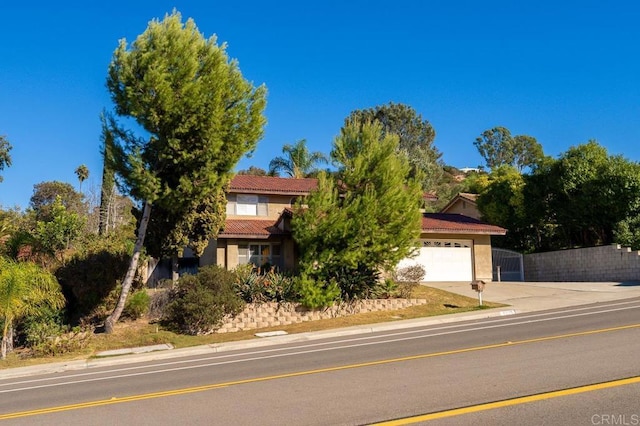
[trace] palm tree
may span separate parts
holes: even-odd
[[[2,359],[6,358],[8,346],[12,343],[10,339],[13,323],[27,315],[38,314],[44,307],[50,307],[57,310],[64,306],[65,300],[58,283],[55,277],[35,264],[28,262],[16,262],[0,257],[0,321],[3,325],[3,330],[1,346],[1,355]]]
[[[269,175],[275,175],[280,172],[284,172],[287,175],[294,178],[301,178],[310,176],[318,170],[317,165],[329,163],[326,155],[320,152],[309,152],[305,139],[301,139],[293,145],[285,144],[282,150],[284,157],[277,157],[272,160],[269,165]]]
[[[81,189],[83,181],[84,181],[88,178],[89,174],[89,170],[87,166],[83,164],[82,164],[75,170],[75,174],[76,174],[80,184],[79,187],[79,192],[82,192],[82,189]]]

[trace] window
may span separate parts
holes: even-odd
[[[258,216],[258,195],[238,195],[236,203],[236,215]]]
[[[238,247],[238,264],[252,264],[257,267],[261,267],[267,264],[274,266],[282,267],[281,262],[281,248],[279,243],[250,243],[246,244],[240,244]]]
[[[422,240],[422,247],[433,247],[454,248],[470,248],[471,246],[469,242],[458,240]]]
[[[227,215],[254,216],[268,216],[268,197],[249,194],[229,194],[227,198]]]

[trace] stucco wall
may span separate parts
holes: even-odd
[[[211,239],[199,259],[199,266],[213,265],[217,264],[217,253],[218,245],[216,239]]]
[[[445,213],[458,214],[464,215],[470,217],[477,219],[480,219],[480,214],[475,204],[469,201],[459,199],[446,209]]]
[[[236,268],[238,265],[238,257],[239,253],[238,246],[239,242],[236,240],[228,240],[226,248],[226,268],[230,270]]]
[[[557,251],[524,255],[524,263],[525,281],[631,281],[640,280],[640,252],[615,244],[605,246]]]
[[[285,270],[293,270],[297,267],[295,255],[295,248],[293,239],[285,239],[282,243],[281,247],[283,259],[283,263]]]
[[[478,280],[491,281],[493,276],[492,269],[492,261],[491,238],[489,235],[477,235],[473,237],[474,243],[474,249],[473,247],[475,263],[475,271],[474,278]]]
[[[226,218],[235,219],[272,219],[275,221],[280,215],[285,208],[291,208],[291,201],[294,197],[290,195],[268,195],[268,203],[267,207],[268,215],[266,216],[256,216],[236,215],[228,214]]]

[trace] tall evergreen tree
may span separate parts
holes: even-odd
[[[411,167],[406,156],[397,154],[398,136],[389,133],[385,134],[380,122],[368,123],[350,122],[341,131],[335,142],[330,156],[339,167],[336,184],[324,173],[320,174],[318,189],[305,200],[307,207],[298,211],[293,220],[294,236],[302,251],[300,262],[303,269],[310,275],[326,281],[335,280],[341,287],[344,298],[365,297],[375,284],[375,276],[378,271],[389,271],[413,251],[414,244],[420,233],[420,205],[421,199],[420,176],[411,177]],[[353,282],[356,276],[363,277],[363,282]]]
[[[146,137],[137,136],[116,124],[110,129],[114,136],[113,166],[134,198],[140,201],[143,209],[133,256],[122,286],[122,291],[116,307],[104,325],[109,333],[120,316],[136,270],[152,208],[163,217],[164,246],[168,249],[178,250],[188,244],[200,253],[211,238],[215,237],[223,223],[225,215],[224,189],[230,180],[232,170],[243,155],[253,149],[263,132],[266,88],[256,88],[242,76],[236,61],[228,58],[225,45],[217,46],[215,37],[206,40],[191,19],[183,23],[180,14],[175,11],[161,21],[153,20],[142,34],[129,46],[122,39],[109,66],[107,84],[118,116],[133,118],[146,132]]]
[[[0,135],[0,171],[4,170],[7,167],[11,166],[11,159],[10,152],[12,147],[8,140],[7,140],[5,136]],[[0,174],[0,182],[3,182],[3,178]]]

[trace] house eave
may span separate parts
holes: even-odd
[[[304,191],[274,190],[250,189],[237,188],[233,188],[228,191],[229,194],[250,194],[271,195],[294,196],[303,196],[311,194],[309,191]]]
[[[491,235],[502,236],[506,235],[506,231],[501,231],[479,230],[462,230],[440,229],[422,229],[420,234],[449,234],[472,235]]]
[[[264,240],[268,239],[273,236],[280,235],[282,234],[272,234],[268,235],[262,234],[220,234],[217,239],[259,239]]]

